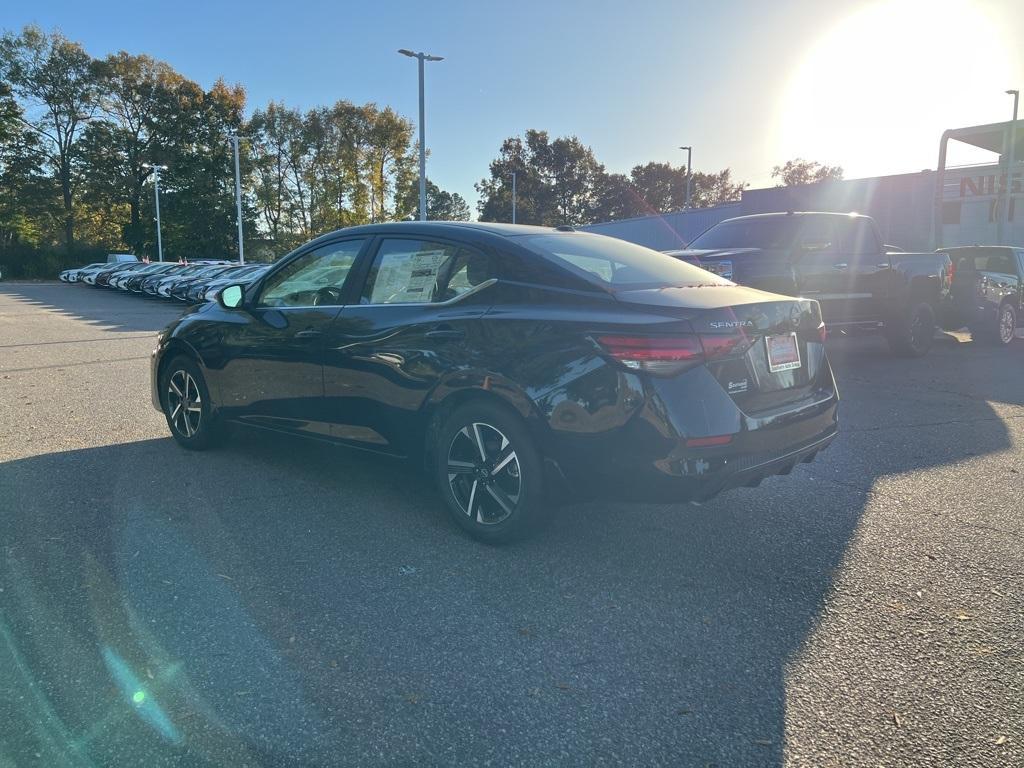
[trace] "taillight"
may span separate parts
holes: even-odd
[[[825,323],[821,322],[818,327],[817,332],[818,338],[821,343],[825,343],[827,340],[827,329]]]
[[[693,335],[681,335],[670,337],[606,336],[600,336],[597,340],[606,352],[628,368],[660,374],[675,374],[704,361],[704,355],[699,339]]]
[[[669,337],[647,336],[601,336],[596,339],[610,355],[628,368],[664,375],[675,374],[701,363],[735,354],[749,346],[750,341],[744,334],[712,335],[681,334]]]
[[[733,435],[721,435],[689,439],[685,442],[687,447],[712,447],[726,445],[730,443],[732,439]]]

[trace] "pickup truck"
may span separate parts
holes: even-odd
[[[868,216],[826,212],[794,212],[751,215],[724,220],[699,235],[686,249],[666,252],[740,284],[784,295],[818,299],[826,326],[832,330],[882,328],[893,351],[904,356],[922,356],[930,350],[941,311],[946,312],[953,273],[951,258],[945,253],[907,253],[883,244],[876,222]]]
[[[969,325],[974,339],[994,342],[1005,346],[1024,336],[1024,330],[1020,327],[1024,312],[1024,248],[1004,246],[966,246],[939,249],[951,257],[953,266],[951,317],[947,322],[953,326]]]

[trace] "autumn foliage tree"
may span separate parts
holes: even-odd
[[[815,161],[808,161],[801,158],[795,158],[780,166],[774,166],[772,173],[772,178],[778,178],[782,182],[777,186],[791,186],[815,183],[827,180],[841,180],[843,176],[843,168],[839,166],[828,166]]]
[[[480,219],[487,221],[511,221],[511,174],[516,173],[517,222],[544,225],[579,224],[680,211],[686,203],[687,168],[666,163],[651,162],[633,167],[629,174],[609,173],[590,149],[574,136],[551,140],[546,131],[529,130],[523,137],[510,137],[503,142],[498,156],[490,165],[490,175],[475,186],[481,198],[478,204]],[[716,173],[693,172],[690,205],[694,207],[707,207],[738,200],[745,185],[734,181],[728,168]]]

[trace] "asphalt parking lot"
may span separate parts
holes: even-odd
[[[733,491],[703,506],[576,505],[562,509],[540,537],[514,546],[490,549],[458,533],[426,483],[405,465],[284,438],[238,432],[216,453],[188,454],[177,447],[148,398],[148,356],[155,334],[181,307],[78,285],[0,283],[0,766],[183,765],[658,765],[927,766],[1024,764],[1024,492],[1024,343],[1007,352],[947,334],[924,360],[893,359],[881,338],[834,339],[829,345],[842,396],[842,435],[820,460],[756,488]]]

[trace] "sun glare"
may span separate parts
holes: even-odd
[[[1021,78],[1005,34],[979,3],[966,0],[889,0],[867,5],[846,18],[813,43],[783,94],[771,154],[782,158],[801,157],[844,166],[847,177],[911,171],[935,167],[941,133],[948,128],[1009,119],[1011,106],[1003,92]],[[978,152],[961,154],[958,162],[990,162],[994,156]]]

